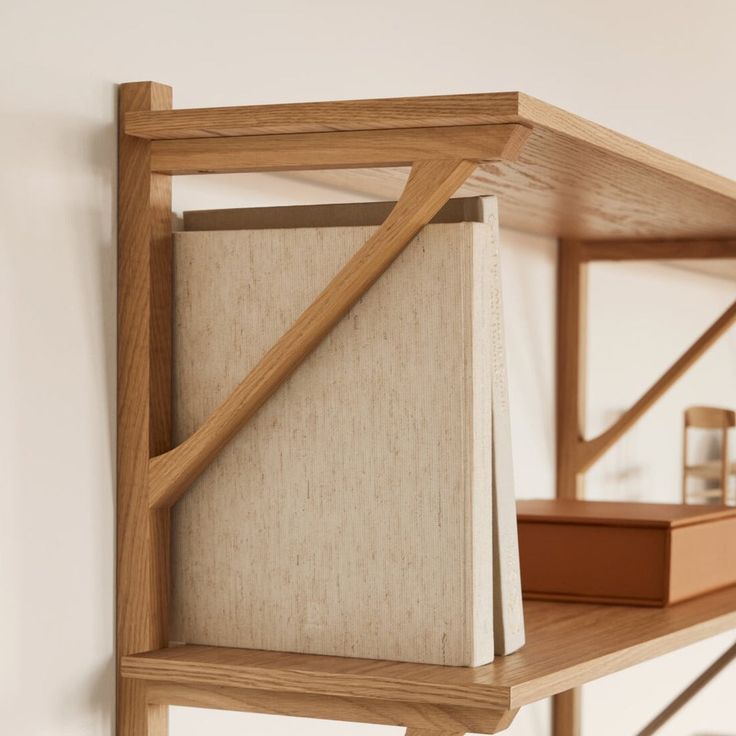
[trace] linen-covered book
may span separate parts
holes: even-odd
[[[518,562],[517,554],[493,555],[493,538],[503,538],[503,519],[493,522],[493,477],[506,475],[494,458],[495,433],[508,429],[494,414],[492,392],[499,386],[498,345],[497,224],[457,221],[463,207],[478,210],[479,201],[452,200],[440,215],[451,222],[427,226],[336,328],[226,448],[174,509],[172,536],[173,580],[172,639],[195,643],[458,665],[478,665],[492,660],[494,649],[494,578],[507,608],[514,606],[507,561]],[[314,223],[334,221],[327,209],[282,208],[186,214],[185,225],[193,230],[175,234],[175,428],[177,442],[186,438],[229,393],[371,234],[390,206],[380,202],[341,213],[356,225],[299,227],[309,209]],[[497,614],[496,632],[506,652],[522,627]],[[485,213],[496,203],[485,201]]]

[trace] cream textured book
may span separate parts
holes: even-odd
[[[514,576],[494,573],[492,492],[494,430],[499,431],[491,400],[498,381],[494,350],[497,231],[495,223],[457,222],[459,210],[444,224],[429,225],[280,390],[267,403],[175,507],[172,534],[173,582],[172,639],[195,643],[458,665],[478,665],[493,659],[494,576],[501,587]],[[258,216],[242,231],[230,212],[228,225],[215,222],[222,213],[187,213],[187,231],[175,235],[175,431],[179,442],[194,430],[279,337],[375,228],[371,225],[332,227],[289,227],[300,218],[293,208],[280,208],[279,228],[259,229]],[[508,651],[508,625],[500,628]],[[472,206],[453,199],[449,207]],[[371,216],[382,219],[378,202]]]
[[[493,494],[494,646],[496,655],[507,655],[521,648],[525,642],[525,635],[520,572],[512,451],[507,368],[505,345],[500,252],[500,240],[497,235],[493,240],[491,259],[491,298],[490,309],[493,319],[491,334],[493,417],[492,435],[493,439]],[[498,233],[498,212],[496,199],[492,197],[476,198],[478,219],[488,225],[494,232]]]

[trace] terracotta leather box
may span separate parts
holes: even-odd
[[[560,500],[531,500],[517,502],[522,587],[525,598],[655,606],[665,606],[736,583],[736,507],[718,506]]]

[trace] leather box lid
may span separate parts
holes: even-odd
[[[517,500],[518,521],[525,523],[552,523],[612,526],[630,526],[667,528],[671,529],[714,521],[736,516],[736,507],[717,505],[695,505],[627,502],[588,501],[560,499]]]

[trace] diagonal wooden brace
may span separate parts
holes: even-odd
[[[736,658],[736,644],[734,644],[722,655],[715,661],[688,686],[665,708],[640,731],[636,736],[650,736],[656,732],[692,699],[698,693],[707,685]]]
[[[713,344],[736,322],[736,302],[732,303],[715,321],[669,368],[649,389],[606,430],[594,438],[586,439],[583,425],[585,397],[585,335],[587,316],[586,293],[587,264],[595,261],[676,259],[736,257],[736,242],[732,239],[717,240],[645,241],[561,241],[559,251],[557,337],[557,497],[582,498],[583,474],[605,454]]]
[[[414,164],[402,196],[382,226],[348,262],[287,332],[282,336],[231,394],[205,421],[201,427],[179,446],[149,461],[149,502],[152,508],[170,508],[238,431],[303,361],[390,265],[416,235],[431,219],[476,168],[477,160],[454,159],[422,161]]]
[[[736,300],[725,311],[671,367],[608,429],[591,440],[580,439],[578,446],[578,467],[580,473],[590,467],[633,426],[645,412],[700,358],[736,321]]]

